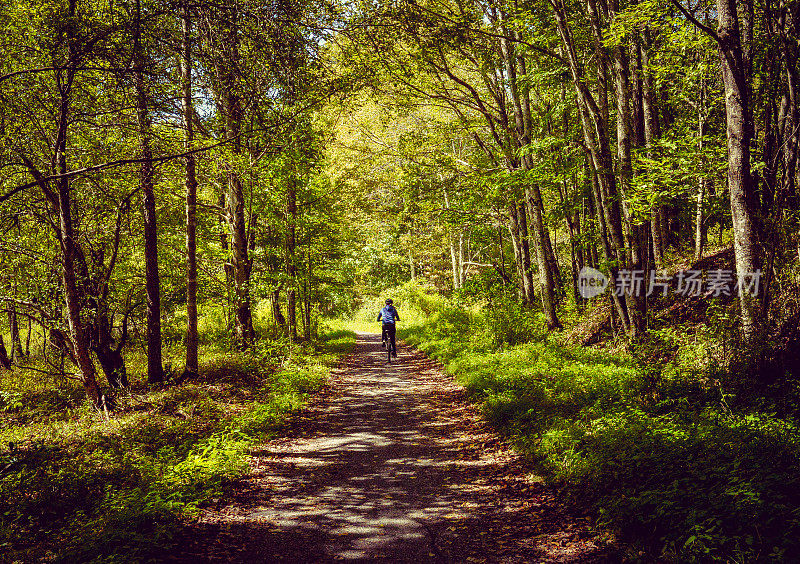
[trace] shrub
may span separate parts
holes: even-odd
[[[597,525],[612,529],[632,547],[632,557],[638,560],[640,550],[651,559],[678,562],[784,560],[800,552],[800,486],[795,470],[800,462],[800,427],[795,420],[753,407],[731,405],[719,382],[726,379],[708,359],[708,345],[700,338],[689,343],[680,329],[650,331],[625,352],[612,353],[564,344],[536,332],[534,341],[508,346],[518,337],[503,324],[525,313],[514,308],[515,302],[496,299],[480,313],[451,304],[438,308],[424,323],[406,330],[406,338],[442,361],[486,415],[566,495],[591,512]],[[483,325],[492,345],[478,348],[475,327]]]

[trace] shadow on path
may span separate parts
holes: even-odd
[[[252,475],[235,491],[229,505],[205,514],[189,535],[185,553],[174,556],[173,561],[319,562],[332,560],[414,562],[614,562],[613,553],[590,534],[582,518],[562,512],[550,491],[527,473],[521,460],[490,430],[463,397],[463,390],[418,351],[401,348],[396,362],[387,365],[379,335],[359,334],[356,347],[324,393],[318,395],[308,409],[294,418],[286,437],[269,442],[254,454]]]

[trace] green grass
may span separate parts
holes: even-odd
[[[717,374],[698,370],[690,354],[677,354],[677,364],[663,365],[655,344],[642,345],[631,355],[565,345],[531,327],[531,342],[514,345],[492,343],[489,316],[447,304],[424,322],[402,330],[400,336],[440,360],[482,408],[484,415],[530,458],[532,470],[543,475],[577,503],[590,509],[597,527],[615,532],[631,549],[631,557],[675,562],[700,561],[787,561],[800,553],[800,428],[795,420],[751,407],[732,410],[722,394]]]
[[[61,380],[58,387],[35,376],[6,372],[0,385],[0,560],[113,561],[142,561],[162,554],[174,543],[173,532],[178,525],[197,516],[201,508],[222,499],[229,485],[248,471],[249,450],[257,443],[277,434],[288,415],[303,406],[308,395],[326,383],[331,365],[355,343],[353,333],[332,331],[317,346],[273,347],[262,343],[250,354],[223,353],[215,349],[202,355],[200,375],[196,380],[151,389],[141,383],[141,374],[135,371],[142,359],[129,363],[135,379],[130,392],[118,396],[118,409],[107,418],[84,400],[82,389],[73,382]]]

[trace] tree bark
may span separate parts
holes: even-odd
[[[5,348],[4,336],[0,333],[0,366],[5,369],[10,369],[13,364],[11,358],[9,358],[6,347]]]
[[[199,369],[198,354],[197,272],[196,241],[197,215],[196,193],[197,189],[195,154],[188,154],[185,161],[186,235],[187,262],[186,271],[187,294],[186,298],[187,318],[186,341],[186,373],[197,374]],[[192,67],[192,31],[191,12],[189,2],[185,1],[182,8],[182,52],[181,67],[182,89],[182,114],[185,132],[184,147],[187,153],[193,149],[193,118],[192,83],[191,77]]]
[[[562,327],[556,312],[556,298],[554,272],[552,266],[548,261],[547,234],[543,219],[543,204],[538,184],[526,183],[524,204],[521,216],[520,227],[525,229],[533,243],[538,267],[540,296],[544,314],[549,329],[553,330]],[[530,145],[531,131],[530,99],[526,88],[521,92],[516,80],[526,74],[525,58],[517,54],[513,35],[507,28],[503,28],[503,36],[500,41],[502,55],[504,60],[514,114],[514,136],[518,147]],[[532,305],[534,298],[532,276],[527,273],[525,287],[526,302]],[[528,237],[525,237],[522,258],[525,263],[524,271],[529,274],[531,270]],[[522,167],[529,171],[533,164],[530,155],[526,155],[521,158]]]
[[[797,65],[800,58],[800,48],[796,39],[800,34],[800,3],[793,1],[783,6],[785,11],[780,37],[781,52],[784,60],[786,71],[786,86],[784,118],[779,125],[781,133],[783,152],[783,164],[784,172],[782,182],[782,193],[789,195],[794,194],[800,182],[800,167],[798,167],[798,153],[800,153],[800,70]]]
[[[234,341],[239,348],[247,349],[252,345],[254,338],[249,284],[252,265],[249,258],[244,192],[237,161],[241,151],[240,133],[243,113],[236,73],[239,62],[239,17],[238,6],[234,4],[224,16],[219,28],[219,46],[220,54],[215,61],[217,85],[216,98],[217,108],[222,118],[225,138],[232,158],[227,164],[227,194],[228,218],[231,235],[230,245],[231,253],[231,276],[234,293],[233,299],[234,315]]]
[[[519,299],[524,302],[526,298],[525,277],[522,268],[523,263],[521,249],[518,236],[519,230],[516,206],[509,206],[509,222],[508,229],[511,240],[512,248],[514,254],[515,264],[517,268],[517,291]]]
[[[136,109],[140,151],[142,160],[139,173],[139,181],[143,196],[145,275],[147,307],[147,374],[149,383],[158,383],[163,381],[164,375],[162,360],[160,290],[160,281],[158,267],[157,222],[155,204],[151,142],[151,125],[148,104],[148,94],[144,79],[144,56],[141,40],[141,11],[140,0],[136,0],[136,24],[134,43],[134,76],[136,95]]]
[[[124,336],[118,347],[113,347],[114,340],[111,331],[111,326],[107,311],[99,311],[96,317],[95,338],[95,343],[93,349],[100,363],[103,372],[110,386],[115,389],[123,388],[128,386],[128,382],[126,368],[121,351],[124,341]]]
[[[312,298],[311,294],[312,282],[312,256],[310,250],[307,256],[306,272],[303,283],[305,287],[303,305],[303,324],[304,340],[309,341],[311,338],[311,320]]]
[[[17,311],[12,303],[8,312],[8,318],[10,331],[11,347],[11,359],[14,364],[17,364],[25,355],[21,340],[21,337],[19,328]]]
[[[645,145],[648,149],[648,155],[651,159],[653,155],[651,146],[660,135],[660,125],[658,117],[658,107],[649,67],[649,45],[640,45],[638,47],[642,63],[642,99],[644,134]],[[654,264],[657,269],[663,265],[663,256],[665,243],[662,207],[661,202],[656,202],[651,212],[650,226]],[[644,42],[649,43],[649,37],[645,30]]]
[[[285,259],[286,273],[289,279],[287,291],[287,313],[288,333],[289,337],[293,342],[297,340],[296,303],[296,275],[297,271],[295,261],[296,233],[297,207],[296,196],[296,181],[293,175],[288,180],[287,191],[286,206],[287,228],[285,244]]]
[[[455,236],[451,231],[449,224],[447,227],[447,237],[451,263],[451,271],[453,283],[453,289],[457,290],[461,288],[461,266],[459,249],[456,248]],[[449,210],[451,207],[446,187],[443,191],[443,193],[445,208]]]
[[[281,300],[280,295],[281,291],[280,287],[274,288],[271,293],[271,302],[273,318],[280,329],[285,329],[287,324],[286,319],[283,314],[281,310],[280,301]]]
[[[597,101],[592,95],[584,79],[580,60],[577,55],[574,39],[567,23],[566,10],[562,0],[550,0],[576,92],[584,139],[592,164],[594,177],[597,181],[595,195],[598,217],[601,223],[607,244],[606,252],[609,259],[616,262],[609,270],[610,284],[614,285],[618,277],[619,265],[625,266],[629,263],[625,251],[619,192],[617,186],[609,143],[606,81],[607,69],[607,58],[601,41],[602,35],[594,1],[589,2],[592,24],[595,31],[595,48],[598,70]],[[636,324],[632,324],[626,301],[620,299],[612,292],[613,298],[625,330],[633,335],[637,330]]]
[[[69,12],[70,20],[66,25],[66,34],[70,58],[70,65],[62,75],[60,70],[55,74],[60,97],[58,124],[54,146],[53,165],[59,177],[56,181],[56,194],[52,196],[58,213],[58,232],[61,252],[62,280],[70,338],[67,344],[71,356],[77,365],[85,391],[96,407],[104,407],[105,399],[96,380],[96,371],[89,352],[89,342],[80,313],[80,300],[75,273],[76,235],[72,216],[71,187],[68,173],[67,158],[67,147],[68,127],[71,108],[72,87],[79,58],[74,20],[77,0],[69,0]],[[42,184],[43,189],[48,190],[45,184]]]
[[[25,346],[25,356],[28,357],[30,356],[30,349],[32,334],[32,323],[33,325],[32,319],[28,316],[27,323],[27,332]]]
[[[728,155],[728,183],[733,224],[734,246],[737,274],[740,280],[747,279],[760,269],[759,250],[756,225],[757,205],[751,173],[750,156],[750,145],[753,129],[748,80],[749,72],[746,67],[747,59],[740,34],[736,0],[717,0],[717,15],[718,19],[717,40],[725,93]],[[744,285],[739,294],[743,336],[748,343],[754,340],[758,332],[760,319],[757,296]]]
[[[696,198],[695,219],[694,248],[693,261],[696,262],[702,258],[706,241],[705,206],[708,178],[702,174],[698,180],[698,189]],[[704,136],[706,132],[706,121],[704,112],[705,96],[705,85],[701,83],[700,101],[698,107],[698,147],[701,152],[704,146]]]
[[[630,269],[644,271],[647,261],[646,242],[647,228],[633,217],[627,204],[626,196],[631,193],[632,175],[631,106],[629,62],[626,49],[620,45],[613,49],[615,92],[616,96],[617,148],[619,167],[619,188],[623,203],[624,221],[628,251],[627,264]],[[646,329],[646,300],[644,294],[646,290],[642,287],[639,291],[626,292],[625,297],[628,304],[628,312],[630,323],[629,332],[633,338]],[[611,0],[610,7],[612,14],[617,11],[617,0]]]

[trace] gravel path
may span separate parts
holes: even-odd
[[[228,504],[204,514],[185,545],[186,553],[173,555],[176,561],[305,562],[348,561],[431,562],[615,562],[613,552],[589,532],[584,519],[560,507],[553,495],[481,419],[458,386],[421,353],[402,347],[397,362],[387,365],[378,334],[359,334],[356,346],[325,391],[317,395],[306,410],[294,418],[286,436],[268,443],[253,457],[251,476],[237,487]]]

